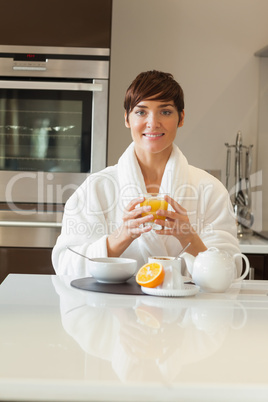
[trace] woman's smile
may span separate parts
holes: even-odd
[[[157,139],[160,137],[164,136],[166,134],[162,133],[158,133],[151,132],[147,133],[143,133],[143,137],[144,136],[147,138],[152,140]]]

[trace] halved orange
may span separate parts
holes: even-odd
[[[148,263],[144,265],[141,267],[136,275],[136,282],[140,285],[144,287],[149,287],[151,288],[156,287],[163,283],[165,274],[162,264],[155,262],[153,263]]]

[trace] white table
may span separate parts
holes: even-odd
[[[157,297],[116,295],[84,291],[72,287],[68,284],[72,278],[66,277],[35,275],[9,275],[0,287],[0,400],[11,401],[136,401],[233,402],[268,402],[268,281],[244,281],[241,287],[233,287],[224,294],[214,294],[199,293],[195,296],[182,298],[165,298]]]

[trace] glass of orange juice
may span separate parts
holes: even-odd
[[[151,215],[152,213],[153,217],[153,221],[157,220],[155,219],[165,220],[165,216],[157,215],[156,212],[161,209],[163,210],[167,210],[168,208],[168,204],[166,200],[165,202],[164,196],[167,194],[149,193],[145,193],[147,194],[143,194],[143,195],[145,199],[141,204],[140,202],[140,206],[151,206],[151,210],[147,212],[143,212],[141,216]],[[152,225],[152,222],[148,222],[144,225]],[[157,229],[161,227],[158,225],[155,225],[156,230]]]

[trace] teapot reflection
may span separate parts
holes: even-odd
[[[191,298],[184,299],[164,298],[145,296],[128,296],[82,291],[73,288],[61,277],[56,276],[51,279],[60,298],[60,303],[62,324],[65,330],[80,346],[87,354],[109,364],[111,369],[122,382],[141,381],[159,381],[167,383],[179,377],[185,366],[193,364],[214,354],[221,346],[230,330],[239,330],[246,324],[247,318],[246,310],[237,300],[219,300]],[[90,379],[92,375],[92,368],[86,366],[85,370],[90,371]]]

